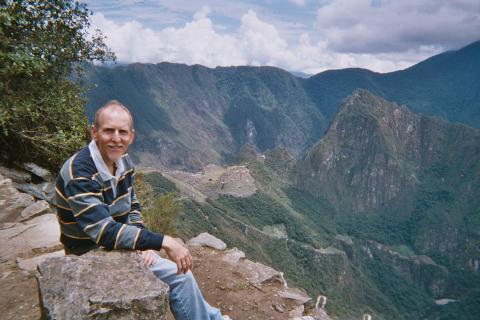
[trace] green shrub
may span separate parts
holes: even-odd
[[[151,206],[143,211],[143,217],[145,224],[149,230],[173,236],[177,236],[178,233],[175,225],[175,221],[180,212],[182,207],[178,199],[178,195],[175,193],[167,193],[155,198]]]
[[[89,26],[89,12],[84,4],[67,0],[40,1],[36,0],[0,1],[0,145],[2,145],[2,161],[29,161],[33,159],[40,165],[56,170],[67,157],[73,153],[87,141],[86,127],[87,121],[84,112],[84,101],[81,97],[82,93],[81,83],[71,80],[73,72],[80,76],[82,63],[100,60],[114,59],[114,55],[106,47],[100,34],[88,35],[86,31]]]

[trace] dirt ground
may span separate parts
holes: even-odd
[[[267,283],[262,285],[257,285],[250,282],[239,272],[237,266],[223,261],[219,252],[208,248],[192,247],[190,250],[194,259],[194,267],[193,272],[205,298],[212,306],[220,308],[223,314],[227,314],[233,319],[273,319],[277,320],[288,319],[288,311],[295,306],[292,301],[287,301],[279,297],[276,292],[284,287],[280,282]],[[37,283],[33,272],[28,272],[20,270],[14,261],[7,261],[0,264],[0,308],[1,312],[0,319],[39,319],[41,314],[40,310]],[[169,315],[169,320],[173,320],[173,316]]]

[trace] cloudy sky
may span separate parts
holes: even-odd
[[[125,63],[138,62],[156,63],[164,61],[191,64],[201,64],[209,67],[239,65],[266,65],[275,66],[291,71],[297,71],[313,74],[329,69],[360,67],[382,72],[403,69],[440,52],[457,49],[480,39],[480,0],[240,0],[157,0],[86,0],[89,9],[93,10],[92,27],[99,29],[107,36],[106,42],[116,54],[119,62]]]

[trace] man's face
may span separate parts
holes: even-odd
[[[103,159],[107,165],[111,165],[123,155],[127,151],[128,147],[132,142],[134,137],[134,131],[131,127],[131,120],[127,112],[119,107],[111,106],[101,112],[98,122],[98,128],[92,125],[92,134],[93,138],[96,142]]]

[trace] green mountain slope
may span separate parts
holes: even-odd
[[[360,89],[346,100],[334,118],[324,137],[297,163],[294,173],[297,187],[311,194],[322,203],[329,203],[334,209],[333,219],[338,230],[355,238],[381,243],[391,251],[408,256],[417,255],[427,269],[433,267],[426,274],[424,269],[416,276],[411,274],[413,270],[411,265],[403,271],[398,259],[389,256],[381,258],[382,263],[370,268],[384,268],[390,266],[406,279],[418,285],[433,298],[455,297],[465,302],[480,286],[479,268],[480,254],[480,204],[478,194],[480,187],[480,130],[461,124],[448,123],[440,119],[415,114],[405,107],[390,103]],[[393,279],[388,276],[376,277],[375,283],[380,286]],[[395,289],[396,294],[402,294]]]
[[[236,246],[246,251],[248,256],[284,271],[288,281],[306,289],[312,297],[322,293],[329,298],[327,311],[341,319],[358,319],[364,313],[370,313],[377,319],[441,319],[472,319],[472,312],[479,308],[476,304],[480,279],[478,274],[480,215],[478,199],[479,181],[479,130],[464,125],[448,123],[438,118],[422,116],[363,91],[358,91],[342,105],[323,138],[309,150],[304,158],[295,162],[285,150],[277,149],[266,153],[264,158],[258,157],[252,147],[243,148],[238,160],[248,166],[258,185],[257,194],[246,198],[223,196],[203,204],[184,200],[184,212],[177,222],[180,233],[186,237],[205,231],[219,236],[231,246]],[[445,298],[457,300],[444,306],[437,306],[434,301]],[[458,313],[460,307],[467,311]]]
[[[100,105],[111,99],[119,100],[131,108],[138,134],[138,139],[134,147],[141,163],[145,165],[174,167],[192,170],[197,170],[209,163],[219,163],[231,160],[241,146],[249,142],[261,151],[281,145],[296,155],[301,153],[321,136],[326,124],[321,113],[309,99],[299,79],[280,69],[267,67],[257,68],[249,67],[221,68],[211,69],[200,66],[189,66],[166,63],[154,64],[135,64],[111,68],[101,67],[91,67],[87,73],[87,82],[90,86],[87,113],[91,118],[94,110]]]

